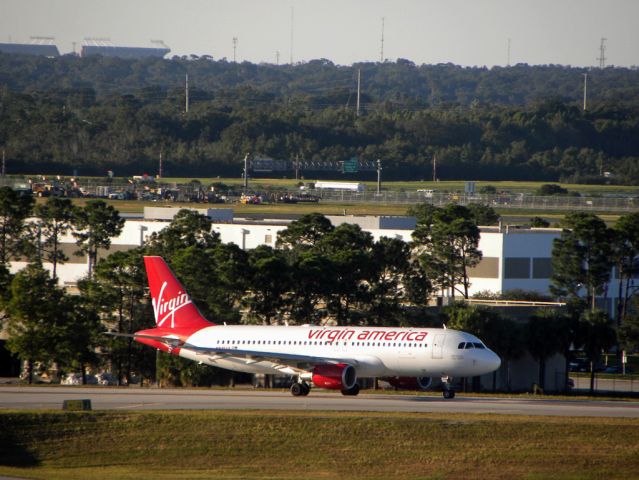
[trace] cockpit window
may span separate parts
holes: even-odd
[[[485,346],[481,343],[473,343],[474,347],[478,349],[485,349]]]
[[[474,347],[473,343],[471,342],[467,342],[465,348],[466,349],[473,349]]]
[[[460,344],[459,342],[458,349],[464,349],[465,347],[465,342],[461,342]]]

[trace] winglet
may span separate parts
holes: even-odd
[[[194,304],[185,289],[177,279],[162,257],[156,256],[145,256],[144,261],[151,294],[156,326],[167,329],[186,328],[201,328],[214,325],[203,317]]]

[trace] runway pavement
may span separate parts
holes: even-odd
[[[342,411],[483,413],[527,415],[610,417],[624,417],[639,418],[639,402],[538,399],[458,396],[452,400],[445,400],[439,396],[410,395],[364,394],[354,397],[345,397],[340,394],[315,390],[308,397],[293,397],[287,392],[278,392],[259,390],[225,390],[155,389],[99,387],[84,387],[0,386],[0,409],[61,409],[64,399],[90,399],[94,410],[165,410],[188,409],[261,409],[315,411]]]

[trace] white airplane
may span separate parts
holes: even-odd
[[[359,391],[358,378],[374,377],[385,379],[392,385],[401,388],[428,389],[433,377],[441,377],[444,387],[443,398],[454,398],[455,393],[449,383],[453,377],[475,376],[490,373],[499,368],[502,360],[476,337],[468,333],[443,328],[342,327],[334,326],[258,326],[246,325],[230,326],[213,324],[202,316],[162,257],[149,256],[144,258],[157,327],[136,332],[132,337],[139,342],[193,361],[239,372],[294,375],[297,379],[290,389],[294,396],[309,395],[311,382],[316,387],[338,390],[345,395],[357,395]]]

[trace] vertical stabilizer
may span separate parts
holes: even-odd
[[[185,289],[175,276],[162,257],[156,256],[145,256],[144,259],[152,301],[153,309],[157,328],[173,329],[188,328],[201,328],[214,325],[203,317],[194,304]]]

